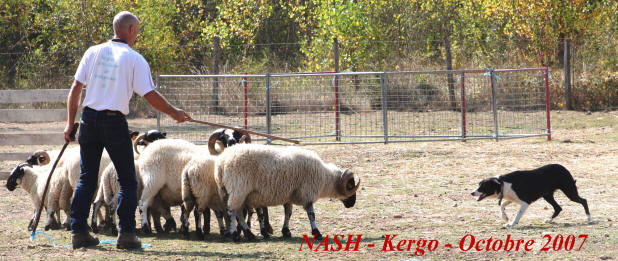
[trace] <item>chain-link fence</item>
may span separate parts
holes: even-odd
[[[335,73],[310,73],[251,75],[159,75],[156,80],[159,90],[173,103],[187,111],[194,119],[241,127],[261,132],[300,140],[304,144],[399,142],[420,141],[455,140],[493,138],[498,139],[550,135],[548,107],[548,75],[546,67],[529,69],[381,72]],[[185,139],[198,143],[204,143],[214,128],[192,123],[177,124],[168,117],[159,116],[157,126],[171,136]]]

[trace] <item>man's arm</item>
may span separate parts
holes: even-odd
[[[158,110],[167,114],[174,119],[179,123],[184,122],[186,118],[191,118],[187,113],[182,110],[177,108],[172,105],[158,92],[159,91],[154,90],[149,92],[143,96],[152,106]]]
[[[81,96],[84,85],[80,81],[74,80],[69,93],[67,100],[67,122],[66,126],[64,130],[65,142],[69,142],[74,140],[69,136],[72,131],[73,125],[75,118],[77,110],[81,100]]]

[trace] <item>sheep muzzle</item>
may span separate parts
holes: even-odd
[[[6,186],[9,191],[14,191],[18,184],[18,180],[22,178],[24,174],[24,173],[23,167],[26,166],[31,167],[31,165],[27,163],[20,163],[11,173],[7,180]]]

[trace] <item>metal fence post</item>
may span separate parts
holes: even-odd
[[[461,137],[462,135],[462,141],[466,142],[466,135],[467,131],[466,129],[467,125],[466,118],[466,105],[465,84],[465,73],[462,72],[460,77],[461,81],[461,107],[462,127],[462,132]]]
[[[496,104],[496,95],[494,79],[494,69],[490,69],[489,71],[491,90],[492,98],[492,102],[493,116],[495,132],[495,140],[498,141],[499,134],[498,129],[497,109]]]
[[[267,134],[272,134],[271,125],[271,109],[270,84],[270,73],[267,73],[266,76],[266,118],[267,130]],[[271,144],[271,139],[267,137],[267,144]]]
[[[248,81],[247,77],[243,77],[243,81],[242,79],[244,90],[244,125],[245,129],[248,129]],[[246,72],[245,75],[247,74]]]
[[[340,111],[339,88],[339,75],[335,75],[334,81],[335,103],[335,129],[336,141],[341,141],[340,117]],[[338,39],[334,38],[334,65],[335,73],[339,73],[339,46]]]
[[[545,84],[545,90],[546,110],[547,130],[548,137],[548,141],[551,141],[551,128],[550,109],[551,109],[550,104],[549,82],[549,74],[548,67],[546,64],[544,72]]]
[[[388,142],[388,119],[387,88],[387,77],[386,73],[382,72],[380,78],[381,94],[382,110],[383,120],[384,142],[386,145]]]
[[[157,130],[161,131],[160,122],[161,116],[161,112],[158,110],[156,110],[157,116]],[[155,90],[158,91],[160,90],[159,76],[158,72],[155,77]]]

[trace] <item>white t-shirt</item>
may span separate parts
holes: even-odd
[[[119,111],[126,115],[129,113],[129,102],[134,92],[142,96],[155,89],[151,74],[150,68],[146,60],[140,54],[135,51],[127,44],[119,42],[109,41],[105,43],[90,47],[85,53],[74,76],[76,80],[87,86],[86,93],[82,106],[87,106],[95,110],[112,110]]]

